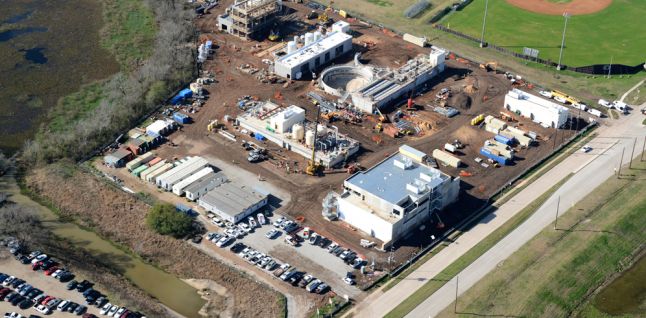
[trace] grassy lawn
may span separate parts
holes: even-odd
[[[646,15],[646,2],[639,0],[616,0],[607,8],[597,13],[570,17],[568,25],[563,63],[570,66],[580,66],[607,63],[613,58],[613,63],[631,65],[642,63],[644,59],[643,53],[646,49],[646,37],[642,36],[643,27],[633,22]],[[521,53],[524,46],[540,50],[539,57],[557,61],[559,56],[564,21],[563,17],[533,13],[516,7],[504,1],[489,1],[485,39],[489,42]],[[442,21],[443,25],[473,36],[480,36],[482,28],[482,20],[485,1],[474,1],[463,10],[450,15]]]
[[[549,226],[459,298],[458,303],[459,316],[483,315],[561,317],[567,316],[602,317],[606,315],[591,307],[590,301],[592,293],[611,276],[629,267],[637,250],[643,249],[646,239],[643,235],[643,230],[646,226],[646,199],[642,196],[646,189],[646,162],[632,163],[635,168],[626,173],[634,177],[612,178],[575,205],[558,220],[558,231]],[[456,317],[451,304],[440,316],[445,317]]]
[[[646,103],[646,81],[644,81],[639,87],[626,96],[624,102],[630,105],[640,105],[644,103]]]
[[[403,317],[416,307],[436,291],[449,281],[457,274],[482,255],[499,241],[506,236],[528,218],[564,183],[572,176],[570,174],[560,181],[513,217],[506,223],[500,227],[450,265],[439,274],[431,279],[408,298],[401,303],[385,316],[390,318]]]

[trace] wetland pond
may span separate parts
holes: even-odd
[[[75,1],[55,0],[4,0],[0,12],[0,150],[9,155],[20,148],[26,140],[31,138],[49,111],[56,103],[59,98],[77,91],[82,84],[106,78],[119,71],[119,66],[110,53],[99,45],[99,33],[103,23],[100,1],[96,0],[79,0]]]

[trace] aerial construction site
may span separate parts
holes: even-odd
[[[210,211],[227,220],[244,220],[259,213],[273,220],[283,216],[299,224],[286,241],[310,236],[311,231],[356,254],[349,264],[372,274],[358,277],[358,283],[366,285],[411,257],[419,248],[480,209],[495,194],[552,153],[587,124],[591,116],[535,95],[536,87],[516,75],[502,72],[461,58],[444,48],[410,42],[390,31],[352,18],[345,18],[328,9],[270,0],[252,0],[220,5],[198,20],[201,42],[214,44],[190,93],[140,125],[144,132],[147,125],[159,130],[165,120],[173,119],[181,129],[164,131],[165,143],[151,148],[158,168],[179,165],[189,156],[201,156],[210,168],[189,181],[211,188],[207,191],[224,191],[221,171],[237,192],[268,199],[233,216],[215,206],[199,206],[200,187],[182,183],[191,193],[174,195],[124,169],[97,165],[107,174],[124,181],[130,190],[148,192],[166,201],[187,205],[204,215]],[[301,246],[293,254],[283,246],[272,246],[263,251],[308,271],[317,271],[330,282],[333,291],[354,295],[361,293],[356,287],[338,284],[346,268]],[[112,156],[129,156],[124,151]],[[221,178],[210,182],[204,178]]]

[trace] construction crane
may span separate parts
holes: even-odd
[[[320,108],[317,101],[313,102],[317,107],[316,118],[314,124],[314,141],[312,146],[312,150],[311,159],[308,163],[308,165],[305,170],[306,174],[312,176],[318,175],[322,169],[322,165],[316,162],[316,145],[318,130],[318,124],[320,113]]]

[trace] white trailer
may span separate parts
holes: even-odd
[[[208,161],[200,157],[193,157],[184,163],[174,168],[169,171],[158,177],[156,181],[157,185],[167,191],[171,191],[173,186],[177,183],[189,177],[208,165]]]
[[[213,168],[209,167],[205,167],[195,173],[182,181],[173,185],[172,190],[174,194],[180,196],[184,194],[184,190],[192,184],[209,175],[210,174],[214,174]]]

